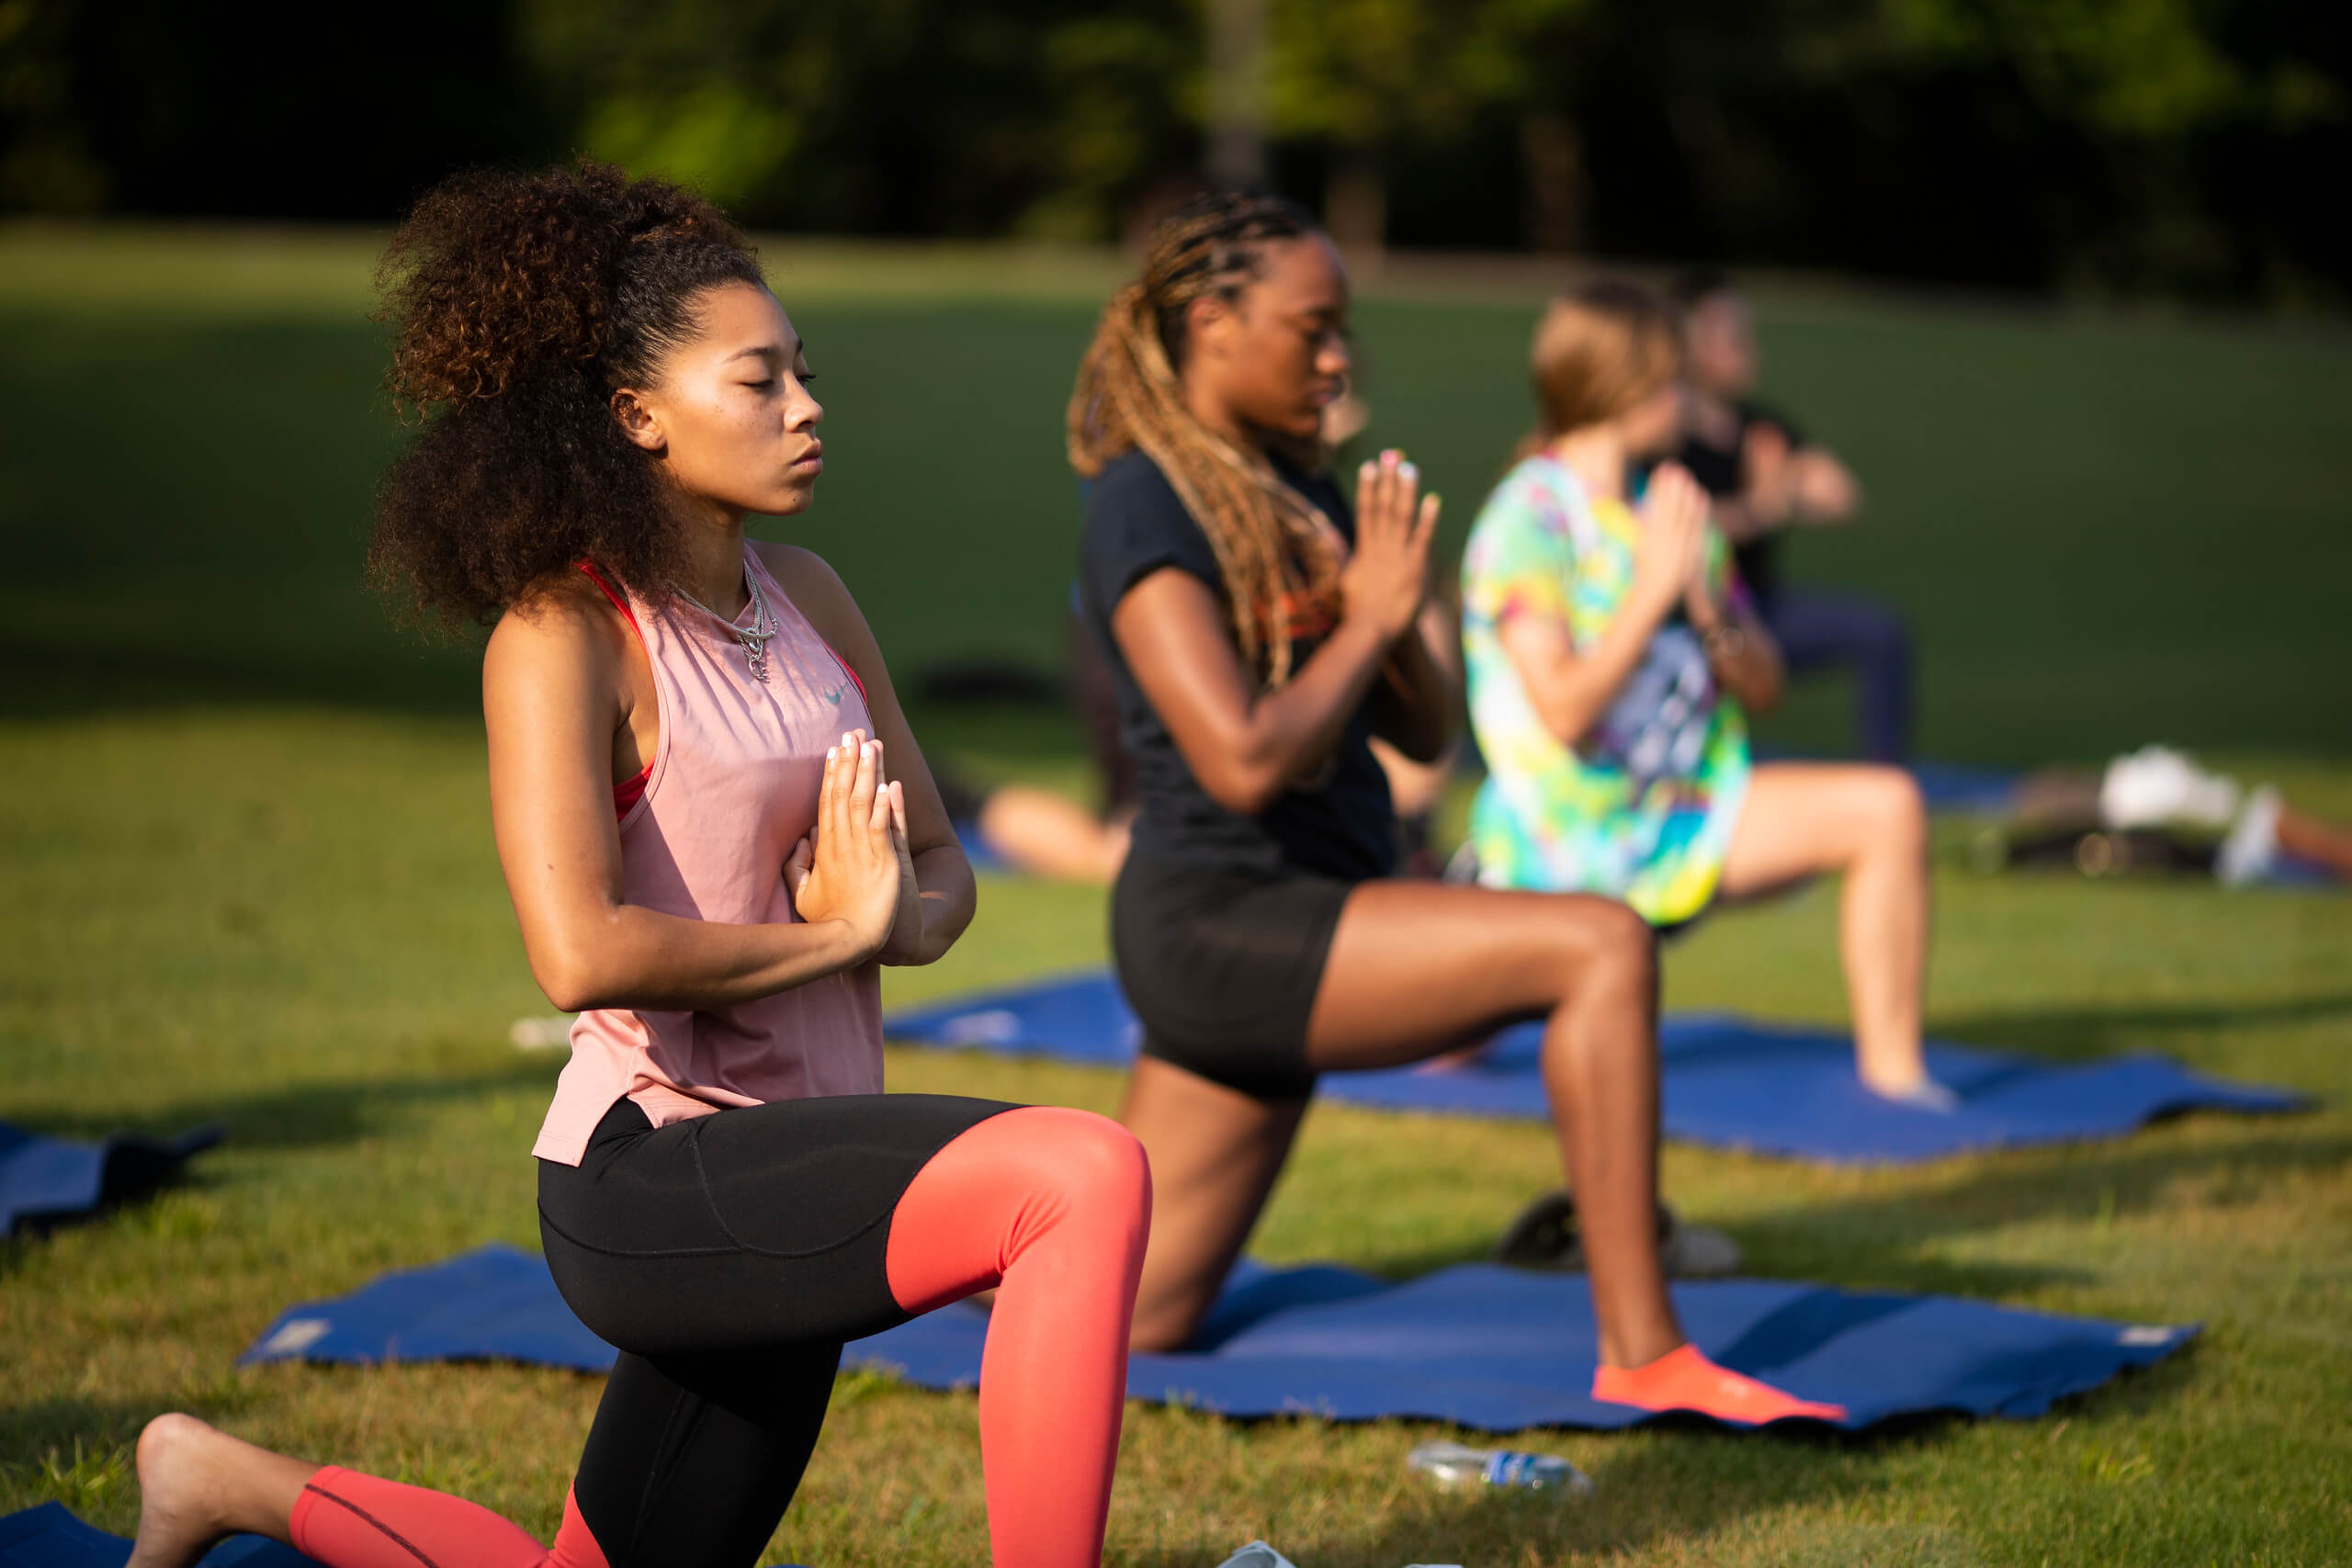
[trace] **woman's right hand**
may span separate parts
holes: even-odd
[[[883,784],[879,745],[862,731],[853,731],[827,753],[815,824],[796,846],[783,871],[797,912],[806,923],[838,921],[846,927],[861,963],[879,953],[891,934],[901,903],[902,863],[888,786]]]
[[[1707,494],[1682,465],[1666,462],[1654,470],[1640,509],[1642,525],[1629,598],[1655,617],[1662,617],[1698,577],[1703,558],[1709,504]]]
[[[1368,620],[1381,633],[1384,643],[1395,640],[1414,627],[1429,592],[1430,550],[1440,507],[1438,496],[1419,497],[1418,470],[1393,448],[1362,466],[1356,497],[1356,538],[1354,549],[1340,578],[1346,616]]]

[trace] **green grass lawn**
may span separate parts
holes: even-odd
[[[548,1534],[596,1396],[595,1380],[509,1367],[232,1370],[232,1359],[281,1306],[492,1239],[535,1243],[527,1149],[558,1064],[505,1045],[509,1020],[547,1010],[529,984],[490,852],[470,649],[404,639],[356,586],[368,484],[392,437],[369,401],[381,349],[363,322],[365,245],[326,235],[284,248],[198,236],[85,239],[0,232],[0,526],[13,576],[0,641],[0,1118],[66,1134],[225,1118],[232,1136],[178,1190],[88,1225],[0,1248],[0,1510],[57,1496],[116,1529],[136,1517],[129,1447],[148,1415],[188,1407],[256,1440],[465,1493]],[[2154,1046],[2205,1068],[2312,1089],[2330,1109],[2269,1122],[2194,1117],[2119,1143],[1883,1172],[1837,1172],[1674,1148],[1665,1168],[1671,1199],[1743,1242],[1754,1271],[2209,1328],[2187,1354],[2028,1424],[1937,1422],[1876,1438],[1532,1434],[1600,1480],[1588,1502],[1432,1493],[1402,1462],[1426,1425],[1234,1424],[1132,1407],[1110,1536],[1114,1562],[1204,1566],[1261,1534],[1308,1568],[1408,1563],[2322,1563],[2346,1556],[2352,1506],[2352,897],[1970,874],[1945,844],[1931,1011],[1939,1031],[2066,1057]],[[1901,598],[1923,631],[1928,742],[1947,756],[2028,761],[2171,736],[2352,817],[2344,583],[2352,574],[2352,352],[2254,329],[2045,320],[1993,310],[1793,297],[1767,302],[1776,390],[1861,466],[1878,510],[1853,534],[1804,541],[1804,570]],[[802,316],[833,412],[827,493],[807,536],[843,566],[901,668],[982,651],[1052,660],[1073,515],[1055,421],[1099,272],[1069,259],[973,272],[811,252]],[[1320,1109],[1255,1245],[1272,1259],[1330,1257],[1400,1276],[1474,1256],[1557,1170],[1542,1129]],[[986,1555],[972,1402],[852,1376],[773,1558],[823,1565],[972,1562]],[[1517,422],[1523,306],[1396,296],[1368,301],[1361,324],[1383,436],[1409,443],[1453,500],[1457,532]],[[1829,888],[1717,919],[1669,958],[1669,1005],[1839,1018]],[[972,935],[936,969],[892,975],[899,1001],[1102,960],[1100,895],[990,880]],[[1068,726],[1033,712],[923,715],[933,747],[997,775],[1078,778]],[[894,1050],[893,1087],[1110,1107],[1116,1075]],[[1775,731],[1789,743],[1834,743],[1843,721],[1835,691],[1812,693]]]

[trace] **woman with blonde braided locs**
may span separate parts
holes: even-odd
[[[1337,251],[1304,211],[1272,196],[1203,197],[1158,231],[1140,277],[1113,299],[1083,359],[1069,413],[1072,464],[1093,481],[1081,548],[1080,608],[1112,671],[1142,804],[1112,904],[1118,975],[1145,1031],[1120,1117],[1149,1153],[1156,1196],[1133,1333],[1138,1348],[1171,1348],[1191,1336],[1218,1292],[1283,1168],[1319,1072],[1396,1066],[1447,1053],[1521,1018],[1544,1020],[1544,1072],[1579,1209],[1600,1338],[1595,1396],[1654,1409],[1688,1408],[1742,1422],[1838,1414],[1714,1365],[1685,1340],[1663,1281],[1657,1231],[1657,978],[1651,933],[1637,915],[1611,899],[1487,890],[1394,879],[1394,809],[1369,742],[1377,735],[1415,759],[1435,756],[1446,742],[1458,694],[1414,629],[1427,601],[1438,503],[1393,449],[1359,468],[1353,507],[1322,469],[1319,427],[1350,373],[1347,280]]]

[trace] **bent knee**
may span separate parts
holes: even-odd
[[[1628,905],[1614,898],[1578,894],[1564,898],[1561,917],[1574,961],[1580,970],[1623,975],[1639,980],[1653,976],[1657,966],[1657,935],[1649,922]]]
[[[1117,1122],[1097,1113],[1065,1107],[1032,1106],[1003,1113],[1006,1132],[1018,1134],[1024,1154],[1048,1183],[1063,1194],[1114,1208],[1148,1208],[1150,1190],[1149,1163],[1140,1140]]]
[[[1924,843],[1927,834],[1928,810],[1924,794],[1915,775],[1905,769],[1888,765],[1871,765],[1861,771],[1868,775],[1860,793],[1860,815],[1875,838],[1898,840],[1906,845]]]

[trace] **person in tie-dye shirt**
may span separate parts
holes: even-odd
[[[1532,358],[1540,422],[1475,524],[1464,558],[1464,632],[1470,716],[1490,772],[1473,809],[1469,846],[1485,886],[1610,894],[1662,929],[1693,920],[1716,898],[1764,892],[1821,873],[1844,876],[1842,947],[1862,1083],[1879,1094],[1931,1109],[1949,1109],[1952,1096],[1925,1074],[1920,1028],[1928,897],[1924,804],[1909,773],[1885,766],[1751,762],[1744,708],[1776,703],[1783,678],[1780,655],[1738,581],[1702,489],[1679,464],[1658,465],[1636,505],[1627,500],[1626,474],[1670,447],[1679,433],[1679,333],[1668,306],[1634,285],[1602,281],[1554,301],[1538,327]]]

